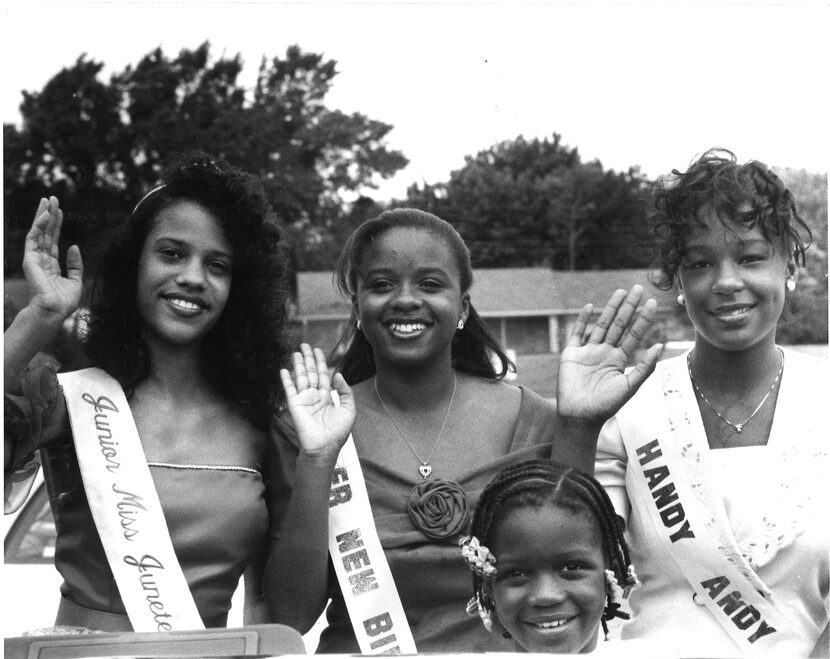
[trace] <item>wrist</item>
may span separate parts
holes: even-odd
[[[572,416],[567,416],[562,414],[558,414],[559,421],[562,426],[567,429],[589,431],[597,430],[598,431],[607,420],[606,418],[591,418]]]
[[[311,450],[301,449],[297,459],[297,465],[298,469],[301,465],[314,470],[323,470],[330,472],[334,468],[339,454],[339,450],[335,448],[326,448]]]
[[[57,332],[72,313],[66,314],[60,311],[46,308],[30,301],[18,314],[22,322],[27,322],[46,332],[47,331]]]

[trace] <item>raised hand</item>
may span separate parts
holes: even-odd
[[[627,373],[626,368],[654,317],[656,301],[648,299],[642,307],[638,309],[643,293],[642,286],[636,285],[629,292],[619,289],[612,295],[589,335],[584,336],[592,311],[592,305],[587,305],[580,311],[573,331],[565,349],[561,354],[557,383],[557,405],[561,416],[597,421],[603,421],[616,413],[653,371],[663,347],[661,343],[650,347]]]
[[[287,399],[288,408],[300,440],[302,450],[308,455],[317,455],[332,452],[336,455],[349,436],[355,417],[355,405],[352,391],[339,372],[330,380],[324,353],[319,349],[312,350],[308,344],[301,344],[301,352],[293,353],[293,374],[282,368],[280,374]],[[332,383],[337,392],[340,404],[335,406],[332,396]]]
[[[62,318],[69,317],[77,308],[80,302],[82,284],[83,266],[79,248],[74,245],[68,249],[66,261],[66,277],[62,275],[59,259],[59,240],[63,218],[57,199],[53,197],[41,199],[31,228],[26,237],[24,250],[23,271],[29,288],[30,298],[29,305],[46,314],[53,314]]]

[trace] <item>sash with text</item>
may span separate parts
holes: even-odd
[[[134,630],[138,632],[159,632],[204,628],[171,542],[167,525],[129,406],[118,382],[101,369],[91,368],[57,375],[65,397],[77,455],[87,499],[111,569]]]
[[[329,551],[360,649],[362,654],[416,654],[417,650],[387,561],[377,533],[359,460],[351,435],[340,452],[332,480],[329,503]]]
[[[708,447],[703,431],[694,432],[690,426],[692,416],[684,410],[684,401],[695,400],[693,394],[683,390],[692,386],[682,381],[683,371],[665,370],[656,372],[644,385],[642,394],[635,397],[617,417],[629,457],[629,470],[634,475],[629,492],[631,499],[647,511],[666,552],[673,558],[695,592],[695,599],[703,604],[746,656],[766,656],[771,652],[797,642],[783,613],[774,606],[771,593],[740,554],[725,512],[723,501],[711,479],[712,470],[708,465]],[[666,407],[655,409],[654,402],[658,397],[664,401]],[[643,395],[653,389],[652,395]]]

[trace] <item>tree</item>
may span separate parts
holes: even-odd
[[[599,161],[583,163],[577,150],[563,145],[559,134],[554,134],[552,140],[527,140],[522,137],[501,143],[466,159],[463,169],[452,172],[446,184],[414,186],[407,191],[407,202],[435,213],[453,223],[469,244],[476,267],[534,266],[543,265],[569,270],[602,267],[643,266],[645,262],[642,249],[627,249],[621,262],[619,248],[608,243],[608,237],[627,235],[629,246],[646,239],[640,198],[645,184],[636,167],[623,174],[605,171]]]
[[[212,59],[207,41],[194,50],[185,49],[171,59],[159,47],[105,82],[99,80],[103,64],[83,56],[53,77],[40,93],[23,92],[22,126],[4,125],[4,160],[6,247],[6,274],[20,267],[19,247],[40,195],[56,194],[70,214],[66,239],[86,243],[105,226],[124,219],[142,193],[154,185],[165,157],[176,150],[199,148],[261,176],[273,206],[287,228],[295,267],[304,265],[320,234],[325,234],[349,210],[345,199],[376,187],[376,177],[388,178],[408,162],[400,152],[389,149],[384,141],[392,126],[357,113],[347,114],[325,107],[325,97],[337,73],[336,62],[291,46],[284,56],[261,60],[255,89],[247,90],[237,81],[244,65],[239,55]]]
[[[783,344],[826,344],[828,340],[828,240],[827,175],[808,172],[804,170],[784,169],[780,174],[785,184],[795,197],[799,215],[809,227],[812,234],[812,242],[807,251],[806,266],[800,273],[795,291],[789,294],[783,316],[778,328],[776,338]]]

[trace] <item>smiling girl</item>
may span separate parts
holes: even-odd
[[[485,488],[477,505],[469,536],[462,540],[462,555],[473,573],[474,596],[467,607],[470,613],[477,612],[487,630],[512,640],[517,650],[526,652],[567,654],[590,653],[596,649],[601,625],[607,631],[607,621],[617,617],[628,618],[618,610],[623,599],[638,582],[630,562],[627,546],[612,506],[601,486],[587,474],[560,464],[542,461],[527,461],[503,469]]]
[[[363,566],[367,557],[388,564],[390,601],[399,601],[415,645],[403,651],[433,652],[507,650],[512,646],[499,636],[489,635],[463,613],[468,588],[463,572],[457,569],[457,537],[467,532],[470,512],[488,480],[504,466],[530,458],[555,458],[588,471],[592,468],[596,437],[602,422],[626,400],[652,370],[661,346],[652,347],[631,372],[623,372],[654,312],[654,301],[647,301],[638,312],[642,288],[616,292],[590,332],[585,332],[592,307],[581,310],[573,336],[560,357],[557,406],[526,389],[501,381],[510,366],[506,355],[489,333],[471,302],[472,274],[469,251],[453,226],[433,215],[416,209],[395,209],[364,223],[347,239],[337,271],[338,284],[352,302],[352,317],[344,340],[346,348],[340,371],[354,388],[358,415],[353,430],[354,446],[368,496],[368,512],[361,528],[376,532],[382,554],[373,558],[348,538],[355,538],[352,526],[331,549],[334,555],[352,551],[333,562],[347,567],[342,587],[329,574],[324,560],[298,559],[306,575],[305,624],[311,625],[331,596],[327,628],[323,631],[318,651],[347,653],[386,648],[401,632],[381,633],[389,624],[384,617],[354,615],[360,573],[355,565]],[[329,508],[318,509],[309,527],[325,526]],[[332,494],[333,515],[345,497],[345,485]]]
[[[731,152],[714,149],[658,187],[655,202],[655,233],[665,288],[675,285],[695,330],[694,347],[685,354],[661,363],[652,377],[604,429],[599,442],[596,472],[626,523],[632,551],[643,585],[632,598],[633,620],[623,628],[622,638],[646,638],[676,643],[694,656],[806,656],[813,651],[827,657],[828,588],[828,535],[824,515],[828,467],[827,432],[820,413],[827,368],[821,361],[776,345],[775,336],[787,294],[795,288],[805,249],[800,233],[809,233],[797,212],[793,196],[774,172],[757,160],[739,165]]]
[[[14,510],[23,500],[41,460],[57,530],[55,565],[64,578],[56,624],[106,631],[161,631],[225,625],[233,594],[243,573],[246,580],[246,622],[270,621],[265,595],[275,612],[287,582],[280,572],[282,548],[303,540],[293,520],[302,519],[303,496],[326,491],[334,461],[314,458],[321,444],[336,440],[325,429],[309,444],[302,429],[315,421],[315,405],[329,396],[329,379],[302,380],[295,390],[286,372],[283,380],[293,393],[288,400],[302,448],[294,476],[300,487],[290,503],[283,467],[276,458],[273,417],[283,402],[279,368],[287,360],[285,274],[279,231],[257,179],[201,154],[184,155],[164,172],[161,185],[143,197],[105,255],[94,282],[84,346],[91,369],[56,375],[60,364],[39,354],[79,306],[83,269],[79,248],[69,247],[63,277],[57,248],[64,216],[55,197],[41,201],[25,244],[24,268],[31,299],[5,332],[5,510]],[[343,405],[327,417],[341,444],[354,417],[350,393],[337,379]],[[325,371],[325,359],[306,348],[294,358],[295,371]]]

